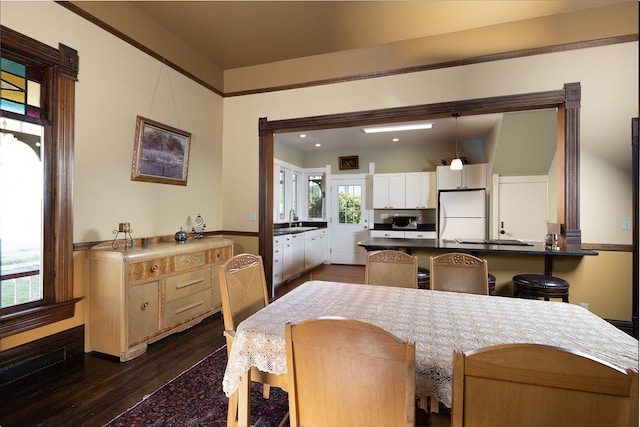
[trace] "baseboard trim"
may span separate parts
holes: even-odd
[[[84,325],[82,325],[26,344],[0,352],[0,386],[4,386],[33,374],[46,368],[84,354]]]

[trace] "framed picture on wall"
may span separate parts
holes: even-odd
[[[343,157],[339,157],[339,169],[341,170],[358,169],[359,167],[358,156],[345,156]]]
[[[191,134],[137,115],[132,171],[131,179],[135,181],[143,181],[187,186],[188,166]]]

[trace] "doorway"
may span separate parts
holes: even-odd
[[[357,242],[367,237],[369,232],[369,222],[370,212],[366,209],[367,203],[366,197],[367,191],[366,176],[359,175],[333,175],[331,182],[331,207],[331,264],[364,265],[366,260],[366,250],[358,245]]]
[[[494,205],[494,223],[492,235],[492,239],[518,239],[530,242],[542,242],[547,232],[546,222],[550,219],[548,205],[548,176],[515,176],[501,177],[494,175],[493,197]]]

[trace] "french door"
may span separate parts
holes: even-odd
[[[369,233],[369,225],[370,211],[366,209],[367,181],[365,175],[333,175],[331,182],[332,211],[331,218],[331,264],[343,264],[364,265],[366,260],[366,250],[358,246],[357,242],[367,237]]]

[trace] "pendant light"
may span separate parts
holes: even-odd
[[[462,170],[463,168],[463,164],[461,159],[459,158],[458,153],[458,118],[460,115],[460,113],[452,113],[453,117],[455,117],[455,158],[451,161],[450,168],[452,170]]]

